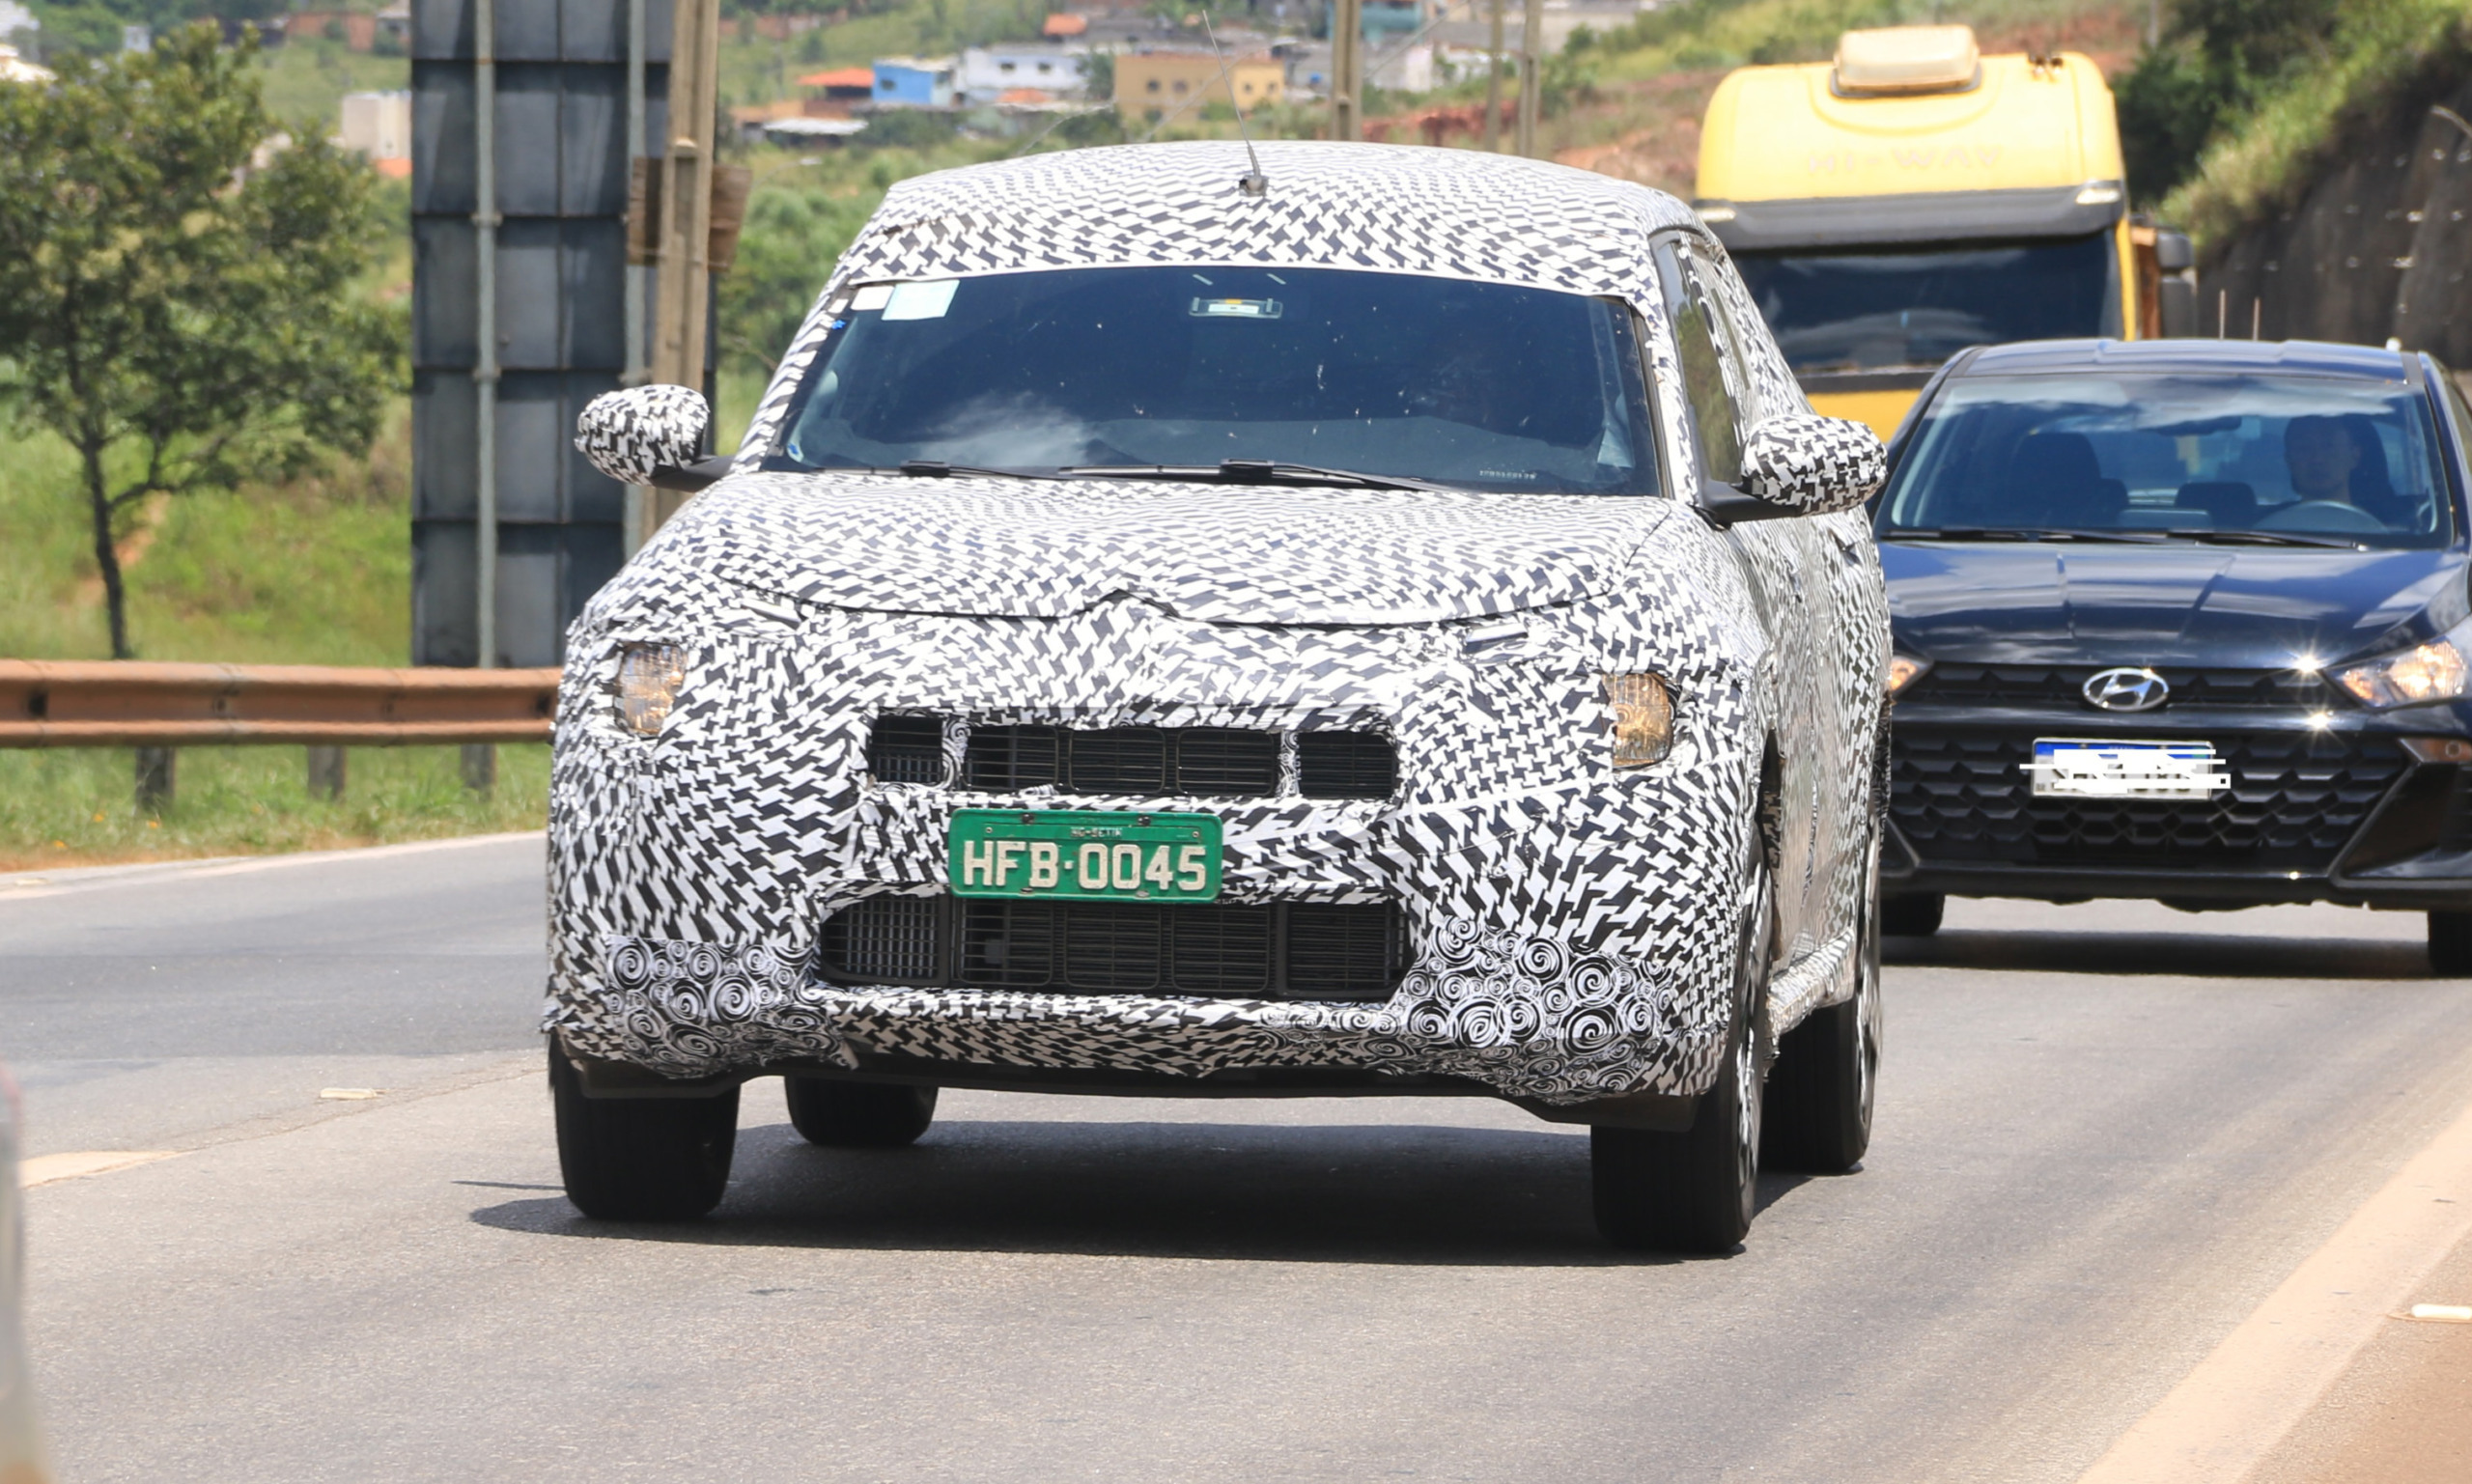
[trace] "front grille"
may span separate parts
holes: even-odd
[[[1394,904],[1225,904],[1183,905],[986,900],[944,897],[876,897],[837,912],[824,923],[818,961],[827,977],[842,983],[926,985],[1090,995],[1152,994],[1326,1001],[1385,1000],[1405,969],[1404,917]]]
[[[1390,739],[1376,734],[1354,732],[1306,732],[1298,737],[1300,793],[1306,798],[1380,798],[1390,797],[1397,784],[1397,753]]]
[[[1891,817],[1925,865],[2000,864],[2095,867],[2164,871],[2179,869],[2325,872],[2408,764],[2389,740],[2318,732],[2213,736],[2233,788],[2205,802],[2034,797],[2031,792],[2032,735],[1922,728],[1900,721],[1892,734]]]
[[[972,725],[960,776],[964,788],[1008,794],[1051,787],[1069,794],[1140,797],[1261,798],[1280,793],[1282,733],[1269,730],[1133,727],[1082,729],[1036,725]],[[1398,787],[1397,756],[1391,740],[1378,733],[1331,731],[1298,734],[1298,792],[1312,798],[1388,798]],[[869,760],[881,781],[943,782],[940,717],[888,715],[878,718]]]
[[[1985,665],[1936,664],[1899,697],[1899,705],[2002,706],[2062,707],[2099,714],[2083,699],[2083,686],[2093,675],[2115,666]],[[2171,689],[2164,711],[2178,707],[2248,708],[2307,712],[2344,705],[2344,699],[2322,676],[2289,670],[2222,669],[2154,666]]]
[[[878,716],[869,737],[868,755],[869,770],[878,782],[938,784],[944,782],[945,769],[941,716],[886,714]]]

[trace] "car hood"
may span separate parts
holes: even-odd
[[[640,558],[655,572],[679,564],[756,589],[837,608],[986,616],[1064,617],[1114,601],[1138,600],[1180,617],[1203,622],[1378,625],[1444,621],[1572,602],[1613,587],[1635,548],[1672,510],[1667,502],[1638,498],[1089,481],[850,475],[744,474],[697,494]]]
[[[2281,668],[2305,656],[2330,661],[2421,638],[2463,615],[2465,556],[2460,550],[2339,550],[2229,547],[2185,544],[2132,546],[2011,543],[1887,543],[1881,546],[1895,633],[1901,648],[1933,659],[1980,663],[2182,663],[2242,668]]]

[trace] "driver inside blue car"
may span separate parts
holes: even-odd
[[[2291,419],[2285,432],[2285,455],[2290,485],[2297,501],[2320,501],[2350,505],[2394,529],[2412,529],[2417,524],[2415,512],[2395,490],[2387,472],[2385,453],[2374,427],[2363,416],[2305,415]]]

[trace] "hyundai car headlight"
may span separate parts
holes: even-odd
[[[1886,693],[1892,697],[1898,695],[1929,670],[1931,664],[1928,659],[1900,653],[1893,653],[1888,666],[1886,680]]]
[[[685,650],[680,646],[660,644],[634,644],[622,649],[617,677],[617,715],[627,729],[642,736],[658,735],[672,710],[684,678]]]
[[[2467,630],[2472,630],[2471,619],[2436,638],[2412,648],[2337,670],[2333,677],[2344,689],[2370,708],[2381,709],[2458,699],[2472,687],[2472,662],[2467,659]]]
[[[1655,674],[1608,674],[1603,680],[1615,715],[1613,763],[1617,769],[1648,766],[1663,761],[1671,749],[1674,711],[1671,690],[1664,680]]]

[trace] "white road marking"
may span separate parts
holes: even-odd
[[[90,1151],[58,1153],[25,1159],[19,1162],[20,1188],[28,1189],[56,1182],[100,1174],[174,1158],[180,1151],[154,1150],[151,1151]]]
[[[2232,1484],[2249,1474],[2315,1405],[2410,1292],[2472,1231],[2472,1107],[2468,1107],[2361,1207],[2230,1335],[2081,1476],[2077,1484]]]
[[[21,877],[0,886],[0,902],[30,900],[137,883],[157,883],[173,880],[188,881],[249,873],[298,865],[381,859],[460,848],[526,840],[544,841],[546,832],[535,830],[440,838],[379,846],[242,857],[212,857],[195,862],[145,862],[124,867],[91,868],[95,874],[81,879],[65,871],[49,877]]]

